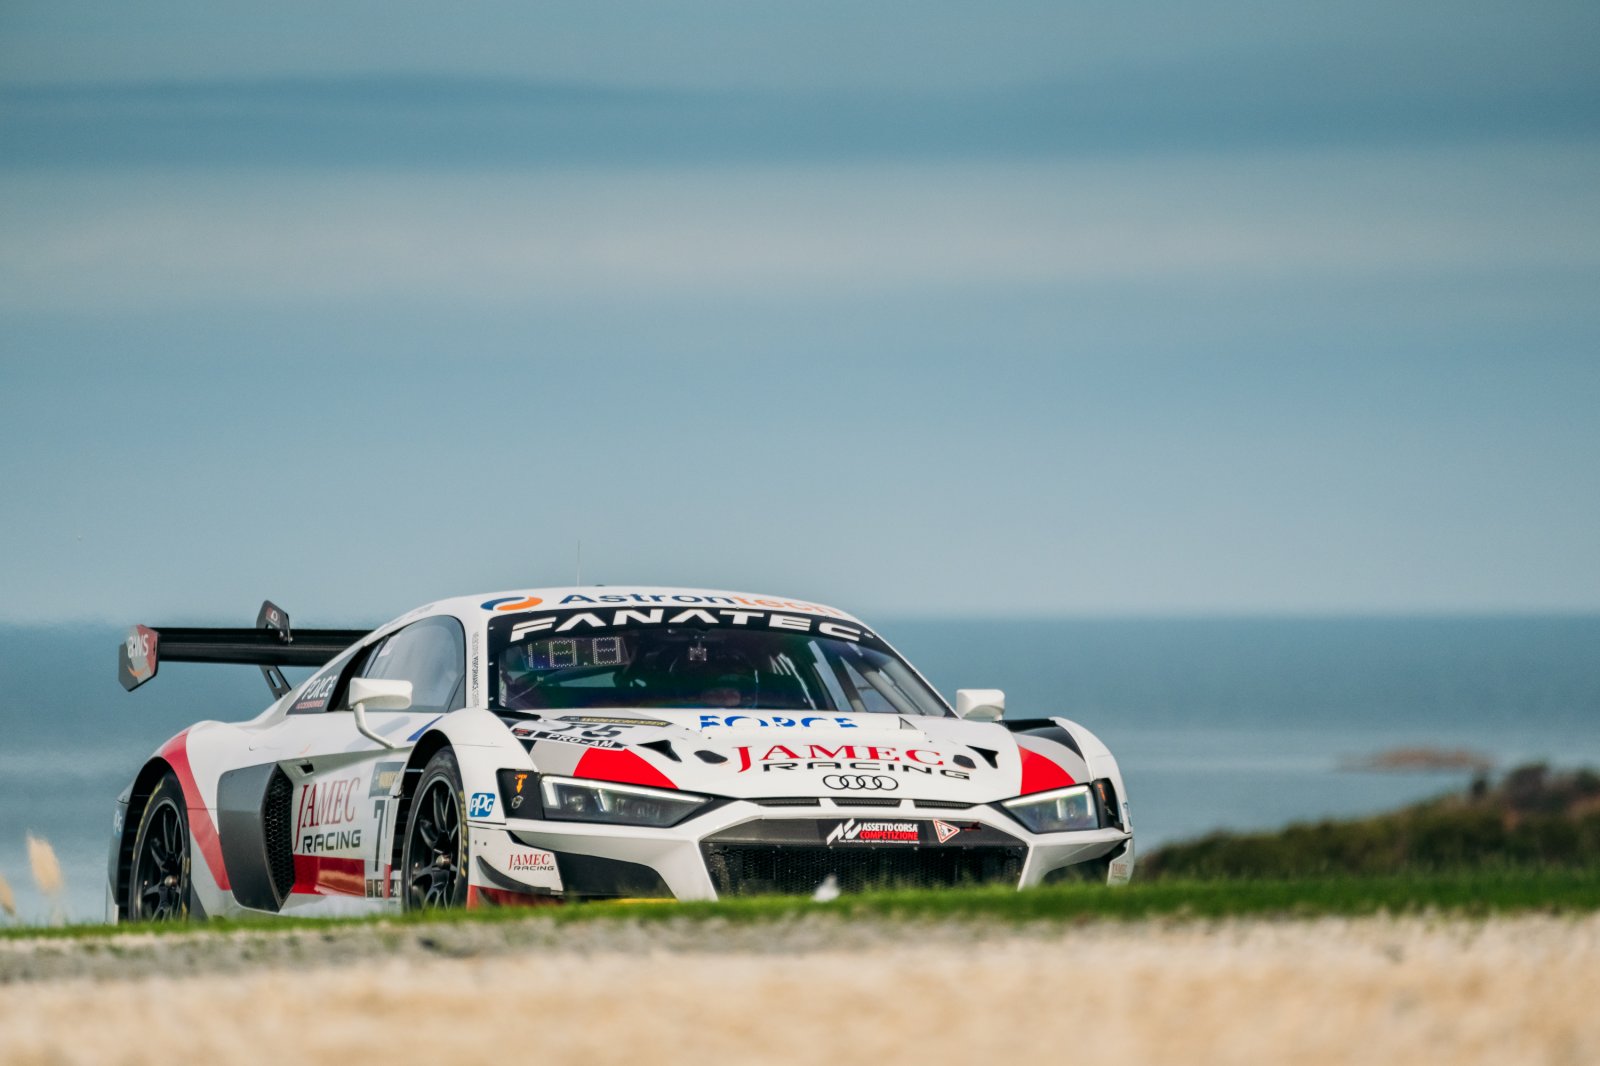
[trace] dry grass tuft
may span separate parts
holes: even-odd
[[[64,917],[63,898],[65,885],[59,861],[52,847],[48,842],[29,833],[27,837],[27,847],[32,875],[41,894],[51,901],[53,916],[58,921]]]
[[[43,839],[33,836],[30,832],[27,836],[27,847],[32,874],[40,892],[49,897],[58,897],[64,891],[64,881],[59,862],[51,845]]]

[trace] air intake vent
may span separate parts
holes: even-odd
[[[831,802],[836,806],[843,807],[857,807],[880,808],[899,807],[902,801],[898,799],[893,799],[873,797],[834,797]]]
[[[975,804],[954,801],[924,800],[914,800],[914,806],[918,808],[931,809],[970,809]]]
[[[294,787],[280,767],[272,774],[267,787],[262,808],[263,836],[272,888],[279,901],[287,899],[292,889],[294,880],[292,804]]]
[[[769,798],[758,798],[751,801],[759,805],[770,807],[817,807],[822,804],[819,799],[811,797],[771,797]]]
[[[846,892],[872,888],[924,888],[993,883],[1018,884],[1027,848],[989,846],[944,848],[787,846],[702,842],[701,850],[719,897],[772,893],[810,894],[831,874],[836,877],[839,888]]]

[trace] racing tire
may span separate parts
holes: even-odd
[[[443,748],[429,759],[409,807],[404,848],[402,854],[403,885],[402,902],[404,911],[465,907],[468,895],[468,866],[470,854],[464,791],[457,759],[450,748]]]
[[[191,854],[186,802],[176,775],[169,769],[156,784],[143,808],[135,838],[125,901],[127,918],[132,922],[187,921],[191,907]]]

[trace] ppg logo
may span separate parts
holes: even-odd
[[[823,784],[830,789],[841,790],[889,791],[897,790],[898,781],[890,776],[875,775],[829,775],[823,778]]]
[[[487,817],[493,813],[495,801],[494,795],[489,792],[477,792],[470,797],[469,810],[469,816],[475,818]]]

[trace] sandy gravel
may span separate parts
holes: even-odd
[[[1529,917],[1475,921],[1420,918],[1296,921],[1094,923],[1027,930],[949,925],[852,925],[817,919],[748,928],[682,923],[591,923],[556,933],[545,923],[508,927],[150,939],[94,948],[43,942],[0,945],[0,1062],[121,1064],[189,1062],[290,1063],[430,1062],[647,1063],[1012,1063],[1216,1064],[1267,1063],[1600,1063],[1600,918]]]

